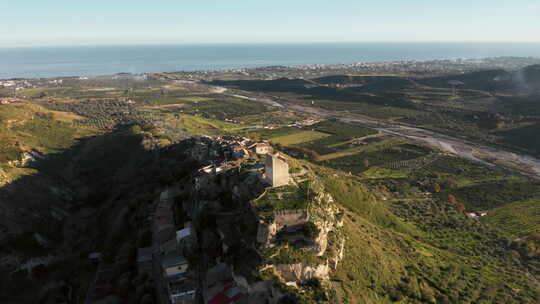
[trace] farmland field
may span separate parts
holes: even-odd
[[[314,131],[300,131],[295,133],[287,135],[275,137],[271,138],[270,142],[285,145],[294,145],[303,143],[307,142],[311,142],[320,139],[330,136],[330,135],[325,133]]]
[[[499,227],[513,237],[522,237],[532,233],[537,233],[540,229],[540,223],[538,219],[540,216],[540,200],[536,198],[529,200],[520,202],[516,202],[491,210],[485,218],[485,221],[495,227]]]

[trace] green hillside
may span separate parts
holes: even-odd
[[[90,127],[77,127],[74,122],[83,118],[72,113],[64,112],[51,111],[37,105],[25,103],[16,103],[14,104],[0,105],[0,168],[2,168],[6,176],[3,179],[0,175],[0,184],[10,181],[22,175],[32,172],[30,169],[22,168],[18,168],[19,164],[23,159],[26,153],[33,151],[44,155],[52,153],[58,153],[76,144],[77,140],[83,138],[97,134],[96,130]]]
[[[344,260],[332,277],[331,283],[339,297],[346,303],[533,303],[540,299],[540,292],[534,282],[527,279],[525,274],[533,269],[532,260],[525,256],[515,256],[505,233],[498,230],[492,220],[486,224],[475,219],[469,219],[452,204],[440,199],[413,198],[387,199],[393,195],[365,184],[364,179],[344,175],[338,171],[317,166],[315,170],[323,180],[327,190],[344,209],[346,243]],[[530,201],[526,208],[530,214],[527,219],[515,220],[515,225],[510,222],[510,227],[527,222],[528,231],[538,231],[539,217],[534,213],[536,207]],[[518,214],[525,211],[524,206],[508,217],[522,217]],[[496,208],[493,216],[500,220],[499,212]],[[514,274],[501,277],[501,273]],[[387,195],[386,201],[380,198]],[[522,291],[515,293],[516,288]]]
[[[496,208],[490,211],[483,221],[503,231],[513,238],[520,238],[528,236],[531,234],[540,232],[540,199],[536,198],[530,200],[519,202],[510,203],[498,208]]]
[[[88,252],[103,251],[106,263],[114,270],[109,293],[120,295],[128,302],[138,303],[142,294],[154,295],[150,279],[137,276],[134,256],[136,247],[148,246],[152,235],[148,217],[161,190],[177,182],[183,190],[176,207],[199,198],[192,178],[205,161],[220,163],[219,159],[196,159],[197,154],[219,155],[221,147],[208,137],[193,140],[188,137],[233,135],[271,142],[274,149],[287,155],[294,184],[272,189],[249,204],[234,196],[262,186],[263,155],[249,157],[242,166],[206,185],[209,199],[234,208],[255,207],[260,218],[271,219],[277,211],[306,209],[312,202],[311,179],[316,180],[339,208],[334,208],[339,228],[327,234],[329,252],[335,253],[344,236],[344,254],[336,269],[330,270],[330,280],[299,282],[301,288],[286,286],[286,293],[298,293],[297,303],[345,303],[540,303],[540,182],[503,168],[470,161],[393,133],[380,132],[368,126],[344,122],[370,114],[385,122],[380,125],[406,123],[466,138],[538,153],[537,98],[533,95],[512,95],[505,85],[509,72],[497,70],[418,78],[387,76],[318,76],[312,80],[294,79],[215,81],[211,83],[253,91],[284,104],[282,108],[217,93],[203,87],[180,86],[177,82],[152,88],[140,83],[90,87],[23,89],[28,98],[0,106],[0,231],[16,232],[0,241],[0,256],[19,255],[24,259],[58,254],[62,258],[29,274],[22,270],[0,276],[0,302],[45,303],[64,301],[70,292],[83,300],[94,269],[87,260]],[[243,255],[227,256],[250,282],[255,271],[249,267],[261,257],[276,263],[325,262],[325,257],[280,244],[260,254],[249,245],[254,260],[247,264]],[[242,253],[246,244],[235,242],[256,232],[257,220],[252,220],[245,231],[234,223],[229,227],[237,237],[233,241]],[[467,83],[460,96],[453,96],[447,81],[456,79]],[[234,216],[208,202],[209,208],[217,208],[212,216],[253,217],[252,210],[242,210],[243,216]],[[292,105],[327,109],[335,112],[316,115],[309,111],[294,111]],[[22,295],[3,296],[20,284],[26,286]],[[220,236],[211,234],[207,241],[211,249]],[[48,247],[40,244],[35,233],[50,241]],[[70,286],[47,289],[50,281]],[[487,212],[487,216],[474,218],[467,212]],[[233,183],[243,180],[244,189]],[[215,229],[213,221],[203,222]],[[494,89],[505,96],[492,95]],[[280,289],[284,282],[273,282]],[[313,293],[298,294],[312,288]],[[193,148],[199,141],[204,147]],[[179,213],[181,221],[188,215]]]

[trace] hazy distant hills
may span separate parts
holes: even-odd
[[[523,69],[522,72],[524,82],[531,88],[535,90],[540,90],[540,65],[532,65]]]
[[[452,87],[452,82],[457,81],[462,82],[461,87],[468,89],[473,89],[487,91],[498,91],[512,89],[514,86],[513,78],[511,73],[501,69],[497,69],[495,70],[478,71],[457,75],[451,75],[438,77],[419,79],[418,82],[424,85],[435,87],[450,88]]]
[[[498,92],[512,90],[524,91],[524,93],[531,93],[540,89],[540,65],[532,65],[516,72],[510,72],[500,69],[478,71],[456,75],[428,78],[418,80],[419,83],[433,87],[452,88],[452,81],[459,81],[463,83],[461,86],[467,89],[473,89],[485,91]]]
[[[512,72],[501,69],[483,70],[458,74],[421,78],[413,78],[394,76],[372,76],[338,75],[322,77],[310,80],[282,78],[271,80],[248,80],[214,81],[210,83],[216,85],[231,86],[250,91],[277,92],[285,92],[309,95],[322,94],[328,97],[332,95],[347,99],[346,93],[354,95],[364,92],[376,93],[380,94],[414,87],[418,85],[436,88],[444,88],[449,89],[455,86],[461,89],[477,90],[495,93],[509,92],[518,93],[533,93],[540,89],[540,65],[532,65],[518,71]],[[339,89],[346,89],[349,92],[345,92]]]

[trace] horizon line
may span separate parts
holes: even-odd
[[[540,44],[540,41],[474,41],[444,40],[437,41],[411,40],[407,41],[401,40],[373,40],[369,41],[364,41],[282,41],[266,41],[244,42],[239,41],[231,42],[218,41],[214,42],[138,42],[116,43],[93,43],[53,44],[17,44],[0,46],[0,49],[15,48],[53,47],[101,47],[134,46],[189,46],[212,45],[286,45],[319,44],[350,44],[373,43],[387,43],[404,44],[409,43],[414,44],[431,43],[450,44],[457,43],[464,44],[468,43],[473,44]]]

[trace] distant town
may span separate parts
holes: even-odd
[[[142,81],[154,79],[175,80],[186,80],[201,81],[230,78],[239,79],[262,79],[271,80],[281,78],[304,78],[308,79],[326,76],[347,74],[360,75],[368,74],[373,75],[379,74],[383,75],[410,76],[418,77],[444,75],[491,69],[518,70],[529,65],[540,64],[540,57],[497,57],[493,58],[465,59],[455,59],[416,61],[363,62],[336,64],[314,64],[298,66],[270,66],[254,68],[167,72],[152,72],[137,74],[123,72],[112,75],[74,75],[70,77],[61,77],[49,79],[12,79],[0,80],[0,88],[10,88],[16,91],[28,88],[47,85],[52,86],[62,86],[63,79],[94,80],[138,80]]]

